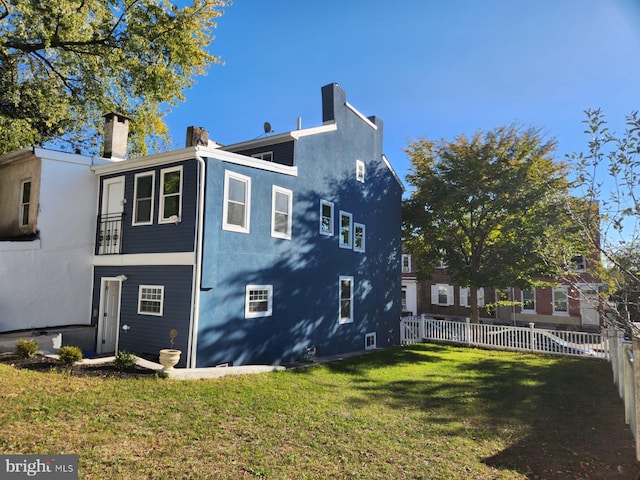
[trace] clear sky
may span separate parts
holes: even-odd
[[[187,99],[166,117],[176,149],[183,147],[186,129],[190,124],[208,129],[210,138],[225,145],[262,136],[264,121],[270,122],[276,134],[295,129],[298,116],[304,128],[321,125],[321,86],[336,81],[346,92],[348,102],[367,116],[375,115],[384,121],[384,152],[403,181],[410,165],[403,150],[410,141],[419,137],[452,139],[460,133],[470,134],[515,122],[539,128],[558,141],[557,159],[562,159],[564,154],[586,150],[587,137],[582,133],[585,108],[602,108],[615,131],[624,129],[624,115],[640,108],[640,0],[399,0],[393,3],[386,0],[236,0],[220,18],[210,50],[224,59],[224,66],[214,65],[186,95]]]

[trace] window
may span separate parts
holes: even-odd
[[[320,200],[320,234],[332,236],[334,227],[333,225],[334,207],[334,203],[324,200]]]
[[[403,254],[402,257],[402,271],[403,273],[407,273],[411,272],[411,255],[407,254]]]
[[[467,287],[460,287],[460,297],[459,302],[461,306],[469,308],[471,305],[471,289]],[[477,303],[479,307],[484,306],[484,289],[485,288],[481,287],[477,289]]]
[[[364,162],[360,160],[356,160],[356,180],[359,182],[364,183],[365,181],[365,166]]]
[[[138,308],[138,314],[161,316],[163,315],[163,308],[164,286],[157,286],[139,285]]]
[[[367,333],[365,336],[365,350],[371,350],[376,348],[376,333],[374,332],[370,332],[372,333]]]
[[[170,223],[179,221],[181,217],[182,191],[182,167],[176,167],[161,170],[161,185],[159,223]]]
[[[533,288],[526,290],[522,290],[521,295],[522,306],[521,309],[522,313],[535,313],[536,308],[535,307],[535,290]]]
[[[407,310],[407,287],[403,285],[401,289],[401,306],[402,312],[408,311]]]
[[[250,194],[251,178],[229,171],[225,171],[224,197],[223,216],[223,229],[243,233],[248,233],[250,224]]]
[[[246,285],[245,310],[245,318],[255,318],[271,316],[272,314],[273,286],[271,285]]]
[[[365,252],[365,226],[362,224],[354,223],[354,245],[353,249],[357,252]]]
[[[271,233],[272,237],[287,239],[291,239],[292,217],[291,213],[292,209],[292,192],[289,190],[275,186],[272,187],[272,228]]]
[[[346,212],[340,211],[340,231],[339,246],[342,248],[352,248],[352,215]]]
[[[152,224],[153,212],[154,178],[154,172],[147,173],[135,174],[134,187],[134,200],[133,225],[147,225]]]
[[[442,258],[438,263],[436,267],[438,269],[446,269],[447,267],[446,263]]]
[[[553,289],[553,315],[569,315],[568,306],[568,287],[557,287]]]
[[[22,182],[20,192],[20,199],[19,222],[20,227],[28,226],[29,222],[29,213],[31,198],[31,180],[27,180]]]
[[[340,324],[353,322],[353,277],[349,276],[339,276],[339,322]]]
[[[267,152],[263,152],[251,155],[253,158],[257,158],[266,161],[273,162],[273,153],[274,152],[271,151]]]
[[[571,258],[570,267],[573,271],[584,272],[586,268],[586,261],[584,256],[580,255],[579,256],[575,256]]]
[[[435,305],[446,306],[454,305],[454,288],[452,285],[442,284],[436,284],[431,286],[431,303]]]

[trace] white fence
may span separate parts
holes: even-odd
[[[466,322],[438,320],[423,315],[421,316],[405,317],[401,320],[400,331],[400,341],[403,346],[423,341],[431,341],[453,343],[486,348],[492,348],[539,353],[591,357],[609,359],[609,340],[607,335],[596,333],[536,329],[533,323],[528,327],[517,327],[497,325],[471,323],[467,318]]]

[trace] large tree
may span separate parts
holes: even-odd
[[[64,142],[72,148],[97,153],[98,138],[102,125],[102,115],[114,111],[129,116],[132,120],[130,128],[133,152],[141,154],[167,138],[167,129],[162,119],[167,107],[183,100],[184,90],[193,84],[195,76],[204,74],[210,65],[220,61],[208,51],[217,19],[228,2],[224,0],[196,0],[190,5],[180,8],[165,0],[0,0],[0,154],[16,149],[53,141]]]
[[[478,322],[477,289],[481,287],[529,287],[534,279],[555,272],[556,261],[549,257],[565,256],[576,248],[571,225],[565,207],[570,200],[566,167],[554,160],[555,141],[543,139],[539,130],[506,125],[489,131],[479,131],[469,138],[463,134],[452,140],[432,141],[424,138],[411,143],[406,150],[413,167],[406,179],[414,189],[403,205],[404,240],[407,248],[417,260],[420,276],[428,277],[437,263],[443,260],[453,281],[470,289],[471,320]]]

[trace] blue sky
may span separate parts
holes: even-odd
[[[366,115],[376,115],[384,121],[384,151],[403,181],[410,165],[403,150],[410,140],[425,137],[432,139],[448,138],[515,122],[539,128],[558,141],[557,159],[571,152],[586,151],[586,136],[582,133],[585,108],[602,108],[614,130],[622,131],[625,115],[640,108],[640,0],[405,0],[394,2],[379,0],[333,0],[311,1],[289,0],[236,0],[219,20],[210,52],[223,58],[224,66],[215,65],[186,94],[186,99],[166,117],[175,147],[183,147],[187,125],[207,128],[211,138],[225,145],[262,136],[264,122],[269,120],[276,134],[295,129],[298,116],[304,128],[321,125],[321,86],[337,81],[346,92],[348,102]]]

